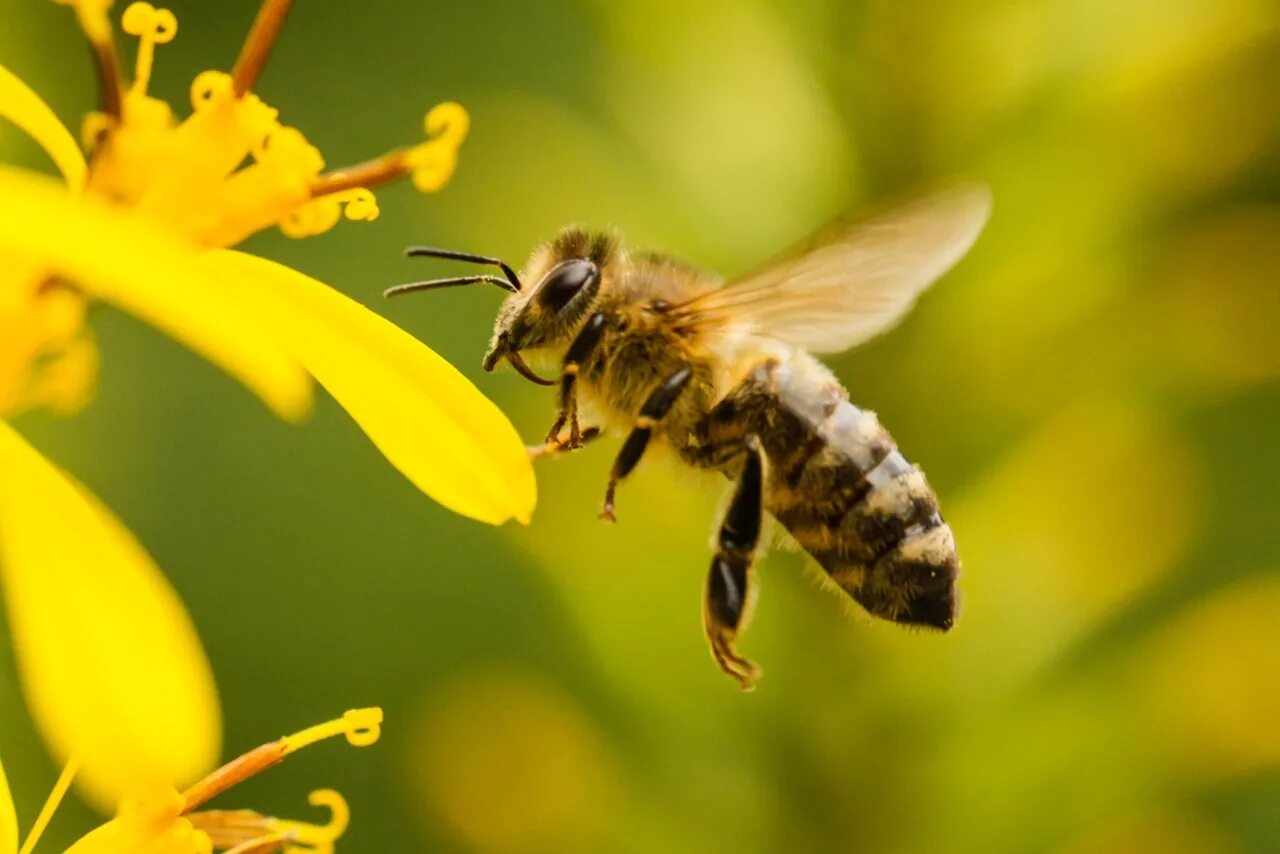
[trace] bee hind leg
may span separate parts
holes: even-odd
[[[753,603],[751,568],[760,533],[763,505],[763,463],[758,442],[753,435],[747,439],[747,457],[731,502],[722,522],[717,538],[717,550],[711,564],[704,600],[704,627],[713,657],[724,672],[737,680],[744,691],[752,690],[760,671],[755,664],[737,653],[734,642],[747,624]]]
[[[614,501],[617,484],[630,473],[638,463],[649,443],[653,430],[672,408],[692,376],[692,371],[686,367],[676,372],[651,393],[643,405],[633,428],[615,459],[607,489],[600,518],[611,522],[616,521]]]

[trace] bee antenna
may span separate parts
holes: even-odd
[[[518,292],[522,289],[522,285],[515,271],[501,259],[477,254],[439,248],[416,246],[412,246],[405,249],[405,255],[412,257],[431,257],[444,259],[465,261],[473,263],[493,265],[499,268],[511,286],[512,292]]]
[[[402,284],[388,288],[383,293],[384,297],[389,298],[407,293],[483,282],[493,284],[511,293],[517,293],[518,289],[510,282],[505,279],[489,275],[472,275],[431,280]]]

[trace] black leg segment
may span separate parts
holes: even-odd
[[[546,444],[563,444],[565,449],[575,449],[581,446],[582,440],[577,419],[577,407],[574,386],[582,364],[593,354],[601,339],[606,323],[605,313],[596,313],[589,318],[571,344],[563,361],[558,402],[559,409],[557,417],[546,437]],[[567,443],[560,443],[559,434],[567,422],[570,427],[570,435]]]
[[[760,533],[763,510],[763,462],[758,441],[752,436],[747,439],[747,456],[734,494],[718,534],[718,549],[712,561],[706,589],[704,607],[704,627],[714,659],[724,672],[736,679],[744,690],[751,690],[760,671],[756,665],[735,652],[734,642],[746,624],[752,602],[751,589],[751,568]]]
[[[628,436],[615,460],[607,489],[603,508],[600,517],[609,521],[616,521],[614,510],[614,498],[617,484],[633,470],[641,458],[650,440],[653,429],[661,419],[667,415],[692,377],[691,369],[683,368],[669,378],[647,398],[636,421],[636,426]]]

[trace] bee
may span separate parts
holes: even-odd
[[[834,374],[813,355],[843,352],[889,329],[909,310],[920,293],[957,263],[973,244],[989,216],[990,195],[984,186],[953,186],[861,219],[836,223],[801,248],[753,273],[728,282],[664,254],[627,251],[614,232],[568,227],[536,250],[520,275],[497,257],[415,246],[407,254],[471,262],[492,267],[496,272],[417,282],[387,289],[388,296],[449,286],[489,283],[510,292],[499,311],[483,367],[488,372],[505,360],[530,382],[557,387],[557,415],[537,456],[577,450],[607,427],[627,431],[607,482],[601,518],[614,521],[616,491],[654,441],[664,442],[690,467],[721,472],[736,484],[718,529],[704,594],[703,624],[714,660],[747,691],[753,686],[760,669],[735,649],[754,604],[752,566],[767,511],[841,589],[875,617],[915,626],[949,630],[956,618],[959,563],[953,535],[921,470],[907,461],[873,411],[856,406]],[[528,366],[526,354],[559,360],[559,379],[545,379]],[[602,420],[588,425],[579,419],[583,411]]]

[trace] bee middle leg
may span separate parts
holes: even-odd
[[[557,417],[546,437],[544,447],[556,446],[558,450],[574,450],[581,447],[584,440],[579,426],[575,390],[576,379],[582,364],[593,354],[601,339],[607,317],[601,312],[591,316],[570,345],[563,360],[559,394],[559,409]],[[567,423],[569,427],[569,436],[566,442],[558,437]]]
[[[642,407],[633,429],[627,437],[614,462],[600,518],[610,521],[616,521],[614,501],[617,484],[630,473],[642,457],[657,423],[668,414],[692,376],[691,368],[683,368],[675,373],[649,395]]]
[[[763,465],[759,441],[753,435],[747,439],[747,456],[733,496],[718,533],[716,553],[711,564],[704,600],[704,628],[714,659],[724,672],[737,680],[744,691],[752,690],[760,671],[757,665],[737,653],[734,641],[745,627],[752,605],[751,568],[761,529],[763,508]]]

